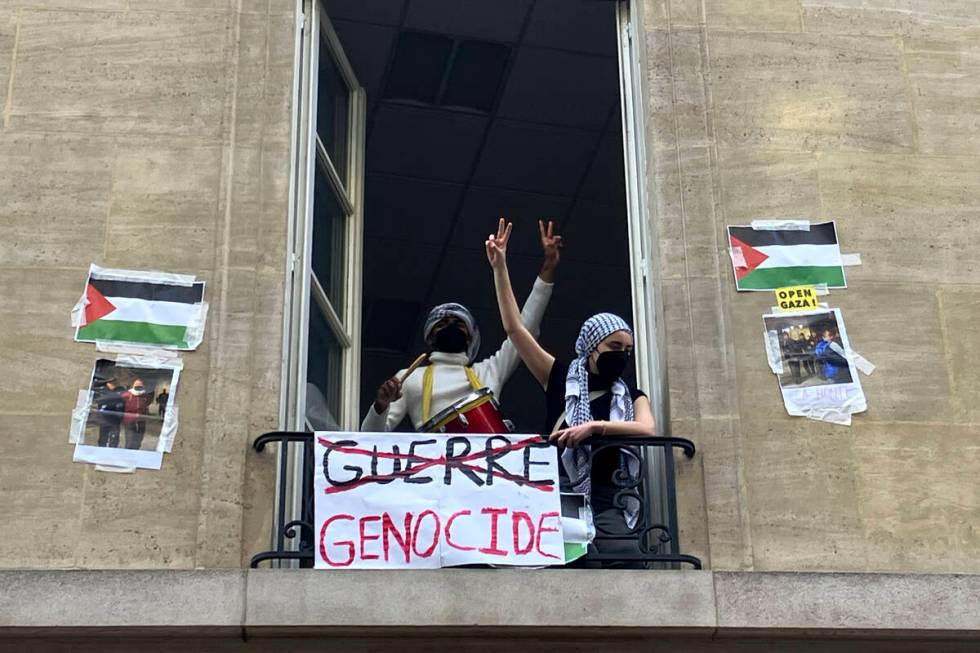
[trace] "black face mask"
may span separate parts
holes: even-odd
[[[598,373],[599,380],[605,384],[611,384],[623,374],[630,357],[630,352],[624,351],[607,351],[599,354],[596,360],[596,366]]]
[[[468,337],[465,331],[459,327],[452,324],[441,329],[435,334],[434,343],[436,350],[447,353],[460,353],[466,351]]]

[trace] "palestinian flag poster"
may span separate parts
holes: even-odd
[[[93,265],[90,269],[83,296],[73,311],[73,323],[76,327],[75,340],[81,342],[110,342],[184,350],[194,350],[203,339],[207,305],[204,299],[205,283],[186,275],[99,268]]]
[[[808,226],[810,230],[756,229],[750,226],[728,226],[730,249],[737,291],[766,291],[791,286],[824,284],[829,288],[846,288],[846,284],[835,223],[831,221]]]

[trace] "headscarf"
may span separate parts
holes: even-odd
[[[633,333],[629,325],[619,316],[609,313],[600,313],[591,317],[583,324],[575,344],[577,358],[570,364],[566,380],[566,423],[570,426],[581,424],[592,420],[588,384],[588,357],[605,338],[618,331],[625,331],[632,337]],[[634,419],[632,402],[626,384],[619,378],[613,382],[611,389],[613,396],[610,408],[610,421],[630,421]]]
[[[570,365],[566,380],[566,422],[570,427],[592,421],[588,384],[588,357],[605,338],[618,331],[624,331],[633,336],[631,327],[619,316],[609,313],[599,313],[586,320],[581,329],[575,344],[576,358]],[[569,477],[573,491],[591,496],[591,460],[589,444],[562,451],[561,460]],[[634,417],[633,405],[628,388],[622,378],[617,378],[611,386],[610,421],[632,421]],[[622,447],[620,454],[620,468],[631,482],[639,479],[639,455]],[[627,495],[624,499],[623,515],[627,526],[632,529],[638,521],[640,503],[635,497]]]
[[[445,303],[432,308],[426,320],[423,331],[423,340],[428,341],[434,327],[441,320],[447,317],[456,317],[466,324],[469,333],[469,340],[466,353],[470,364],[475,359],[479,351],[481,340],[479,331],[474,316],[465,306],[457,303]]]

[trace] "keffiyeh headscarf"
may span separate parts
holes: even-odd
[[[600,313],[586,320],[581,329],[575,344],[577,358],[570,364],[566,380],[565,396],[566,402],[566,423],[570,426],[582,424],[592,420],[588,383],[588,358],[603,340],[617,331],[624,331],[633,336],[631,327],[619,316],[609,313]],[[591,478],[590,449],[588,444],[574,449],[565,449],[560,458],[568,475],[574,492],[591,495]],[[622,378],[617,378],[611,386],[610,421],[632,421],[634,417],[633,405],[628,388]],[[624,450],[620,454],[620,468],[632,479],[637,478],[639,473],[639,457],[634,453]],[[627,497],[624,515],[627,525],[631,528],[636,524],[640,504],[634,497]]]
[[[465,306],[457,303],[445,303],[432,308],[426,320],[423,331],[423,339],[427,342],[437,322],[447,317],[456,317],[465,323],[470,335],[466,353],[470,364],[475,359],[479,351],[481,340],[479,331],[474,316]]]
[[[632,337],[633,333],[629,325],[619,316],[609,313],[600,313],[586,320],[581,329],[575,344],[577,358],[570,364],[566,380],[566,421],[569,426],[575,426],[592,420],[589,397],[588,380],[588,357],[604,339],[618,331],[625,331]],[[620,379],[616,379],[610,388],[613,395],[610,410],[610,421],[630,421],[634,419],[632,402],[626,384]]]

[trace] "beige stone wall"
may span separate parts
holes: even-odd
[[[251,437],[277,426],[289,157],[289,132],[294,22],[291,3],[280,0],[5,0],[0,3],[0,333],[0,479],[0,567],[234,567],[268,541],[272,471],[268,458],[247,453]],[[181,411],[178,438],[162,469],[126,475],[99,473],[89,465],[73,463],[66,432],[77,389],[86,386],[96,355],[93,345],[74,343],[68,316],[90,264],[192,273],[206,280],[211,308],[205,340],[197,351],[184,354],[185,369],[177,398]]]
[[[648,139],[666,323],[673,432],[694,437],[701,453],[694,463],[680,462],[684,545],[717,569],[923,571],[980,571],[980,329],[980,120],[980,7],[971,0],[645,0],[643,24],[648,67]],[[724,225],[777,216],[837,220],[844,252],[861,252],[865,265],[847,269],[849,289],[832,293],[830,304],[841,308],[853,347],[879,366],[873,376],[862,378],[870,408],[848,428],[786,416],[762,348],[761,316],[772,303],[769,293],[736,293],[725,248]]]

